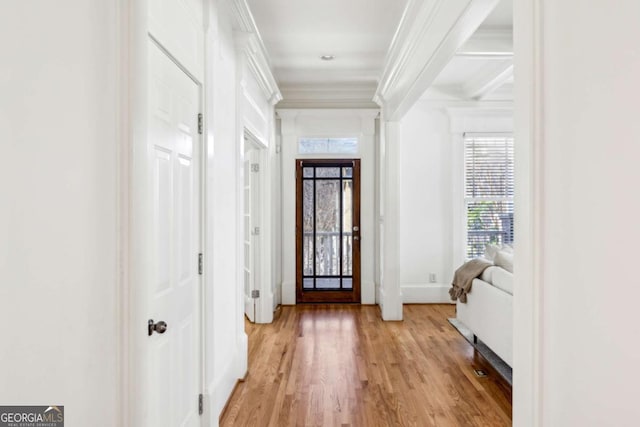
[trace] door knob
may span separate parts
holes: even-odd
[[[358,236],[354,236],[353,239],[355,240],[359,240],[359,237]]]
[[[166,322],[162,321],[160,321],[156,323],[155,324],[152,318],[148,322],[148,335],[151,336],[155,330],[158,334],[162,334],[166,331],[168,326]]]
[[[358,226],[354,226],[353,229],[353,231],[357,231],[355,232],[359,231],[359,227]]]

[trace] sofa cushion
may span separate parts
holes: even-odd
[[[500,246],[493,244],[486,244],[485,246],[485,250],[482,256],[484,258],[492,262],[494,262],[495,258],[497,254],[500,250]]]
[[[509,272],[513,274],[513,253],[509,253],[501,250],[496,255],[494,259],[494,263],[495,265],[503,268]]]
[[[502,290],[511,295],[513,295],[513,289],[514,285],[513,274],[502,268],[498,267],[494,267],[495,269],[492,273],[492,280],[491,284],[497,288]]]
[[[491,266],[484,270],[479,279],[493,286],[506,292],[511,295],[513,294],[513,274],[505,270],[504,268],[496,266]]]

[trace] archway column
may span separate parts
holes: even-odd
[[[399,154],[401,135],[401,127],[399,121],[387,121],[381,120],[379,156],[380,162],[380,207],[379,226],[380,246],[379,261],[381,266],[380,273],[379,302],[383,320],[392,321],[403,320],[403,301],[400,283],[399,206]]]

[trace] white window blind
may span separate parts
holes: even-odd
[[[467,222],[467,257],[472,258],[483,254],[486,243],[500,244],[512,244],[514,239],[513,230],[514,165],[514,140],[512,134],[464,134],[464,141],[465,160],[464,164],[465,202]]]

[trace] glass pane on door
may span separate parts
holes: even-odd
[[[314,217],[315,207],[313,191],[313,181],[304,181],[303,200],[303,255],[303,270],[305,276],[312,275],[314,270],[313,264],[314,264],[313,250],[314,246],[313,242],[314,234]],[[304,168],[308,170],[313,168]],[[311,173],[311,177],[313,177],[313,173]]]
[[[342,192],[343,200],[342,207],[343,211],[342,222],[342,236],[343,240],[342,263],[342,274],[346,276],[351,276],[353,273],[352,257],[353,231],[353,209],[352,204],[353,200],[352,183],[352,179],[342,181]]]
[[[340,259],[340,180],[318,180],[315,184],[316,189],[315,232],[316,238],[315,257],[316,265],[315,276],[332,276],[339,275]]]

